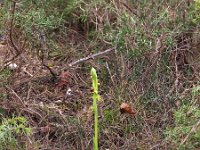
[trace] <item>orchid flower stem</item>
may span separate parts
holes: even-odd
[[[99,94],[98,93],[98,79],[96,71],[93,67],[91,70],[92,83],[93,91],[93,97],[92,95],[93,100],[93,104],[94,118],[94,135],[93,140],[94,150],[98,150],[98,111],[97,102],[100,98]]]

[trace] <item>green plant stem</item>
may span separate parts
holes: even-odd
[[[95,127],[94,131],[95,129],[94,136],[94,150],[98,150],[98,112],[97,103],[97,99],[94,99],[93,102],[94,116],[94,125],[95,126],[94,129]]]
[[[96,71],[93,67],[91,70],[92,84],[92,86],[94,91],[93,92],[93,97],[92,95],[93,100],[93,104],[94,118],[94,136],[93,138],[94,150],[98,150],[98,111],[97,102],[100,98],[99,94],[98,93],[98,80],[97,76]]]

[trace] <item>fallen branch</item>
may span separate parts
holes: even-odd
[[[115,49],[116,48],[111,48],[106,50],[102,52],[101,52],[91,55],[88,56],[84,58],[82,58],[69,64],[69,67],[71,67],[79,63],[86,61],[90,59],[94,59],[96,57],[100,55],[102,55],[111,51]]]

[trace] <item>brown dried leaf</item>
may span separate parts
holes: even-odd
[[[123,113],[127,113],[132,115],[136,114],[135,113],[132,108],[131,108],[129,104],[125,103],[122,103],[120,107],[120,112]]]
[[[57,85],[58,88],[61,88],[67,85],[68,83],[69,73],[67,71],[63,71],[63,73],[62,71],[59,77],[59,79]]]

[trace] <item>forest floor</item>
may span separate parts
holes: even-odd
[[[26,119],[26,124],[31,130],[30,134],[17,134],[7,128],[6,132],[12,133],[15,145],[13,149],[38,150],[88,150],[93,149],[94,117],[93,118],[92,81],[90,73],[92,67],[96,68],[99,81],[99,93],[102,99],[98,101],[99,137],[99,150],[138,150],[149,149],[153,150],[164,149],[176,149],[186,143],[188,147],[200,147],[199,142],[195,140],[200,138],[199,134],[191,136],[193,130],[197,131],[199,116],[199,90],[200,68],[199,35],[198,30],[200,25],[196,25],[190,20],[189,9],[191,4],[184,2],[158,4],[142,2],[137,2],[137,7],[118,1],[109,2],[109,8],[107,1],[100,3],[66,3],[67,12],[63,10],[63,1],[56,5],[53,1],[49,1],[48,6],[43,8],[39,0],[37,5],[28,1],[22,5],[12,1],[11,6],[10,18],[4,20],[3,28],[5,28],[4,37],[0,39],[0,116],[5,119],[20,116]],[[60,18],[53,12],[46,10],[46,14],[42,16],[43,10],[51,7],[62,11]],[[121,104],[127,104],[131,110],[124,114]],[[87,10],[88,18],[84,21],[85,10]],[[54,21],[61,18],[64,24]],[[40,10],[39,17],[33,17]],[[5,149],[11,149],[8,144]],[[186,106],[188,110],[184,111]],[[19,121],[15,124],[19,125]]]
[[[24,149],[91,149],[92,145],[93,128],[92,95],[90,71],[90,68],[78,67],[74,67],[59,71],[67,65],[61,61],[55,61],[49,60],[47,64],[53,68],[54,72],[59,73],[57,77],[53,77],[48,68],[44,66],[38,58],[33,56],[26,51],[15,57],[15,56],[10,49],[9,44],[4,41],[0,48],[1,60],[3,62],[8,62],[0,65],[4,65],[4,74],[7,74],[7,79],[1,82],[5,85],[0,91],[7,94],[6,95],[1,102],[1,106],[5,114],[17,114],[23,116],[28,119],[28,123],[32,130],[32,136],[21,140],[22,143],[26,143]],[[162,147],[167,148],[168,146],[167,141],[161,141],[163,122],[170,120],[169,110],[164,110],[164,112],[156,112],[156,116],[147,116],[146,112],[138,103],[136,98],[130,105],[134,111],[134,116],[120,113],[120,104],[127,101],[125,100],[120,100],[116,98],[111,84],[109,88],[101,88],[101,78],[100,81],[100,90],[101,100],[98,104],[99,112],[100,132],[99,141],[100,147],[114,149],[130,149],[130,147],[138,147],[143,149],[147,149],[147,147],[155,148]],[[164,119],[160,117],[166,115]],[[112,56],[115,53],[111,52]]]

